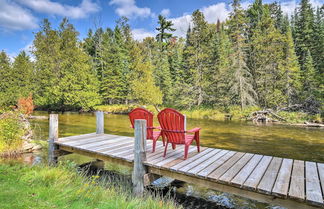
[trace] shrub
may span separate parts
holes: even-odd
[[[24,128],[18,114],[12,112],[8,112],[1,115],[0,116],[0,155],[9,155],[13,154],[19,150],[21,149],[23,142],[22,137],[24,133]]]

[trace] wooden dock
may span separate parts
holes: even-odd
[[[199,154],[195,145],[190,146],[187,160],[183,160],[184,149],[183,145],[178,145],[175,150],[169,149],[165,158],[163,156],[164,147],[161,141],[157,141],[156,151],[152,153],[152,140],[145,140],[146,146],[146,158],[143,162],[147,173],[162,176],[166,176],[200,186],[206,187],[220,191],[234,194],[243,197],[271,204],[280,205],[287,208],[307,208],[320,207],[324,208],[323,196],[324,190],[324,164],[320,163],[289,159],[220,149],[202,147]],[[113,162],[129,166],[134,167],[134,137],[130,137],[107,134],[103,134],[103,129],[98,131],[100,132],[54,139],[51,147],[50,145],[50,155],[55,158],[60,155],[71,153],[76,153],[95,158],[100,160]]]

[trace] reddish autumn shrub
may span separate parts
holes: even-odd
[[[24,114],[29,115],[33,112],[34,108],[33,100],[32,95],[31,93],[28,97],[24,98],[22,98],[18,99],[18,105],[17,103],[18,109],[19,111]]]

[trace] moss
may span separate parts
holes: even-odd
[[[113,182],[108,178],[96,176],[87,177],[83,174],[77,173],[73,164],[63,165],[56,167],[49,167],[44,165],[31,167],[27,165],[12,163],[2,163],[0,166],[0,208],[6,209],[17,208],[85,208],[138,208],[174,208],[178,207],[172,201],[147,194],[144,198],[137,198],[132,195],[129,188],[123,184],[125,182]]]

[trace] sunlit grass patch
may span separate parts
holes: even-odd
[[[108,177],[100,177],[97,175],[87,176],[82,173],[78,173],[72,163],[65,165],[60,165],[56,167],[50,167],[42,165],[32,167],[25,165],[13,163],[12,164],[4,163],[0,165],[0,208],[53,208],[117,208],[179,208],[172,201],[148,194],[143,198],[136,198],[131,193],[130,186],[121,181],[117,183],[118,179],[114,178],[115,183]]]

